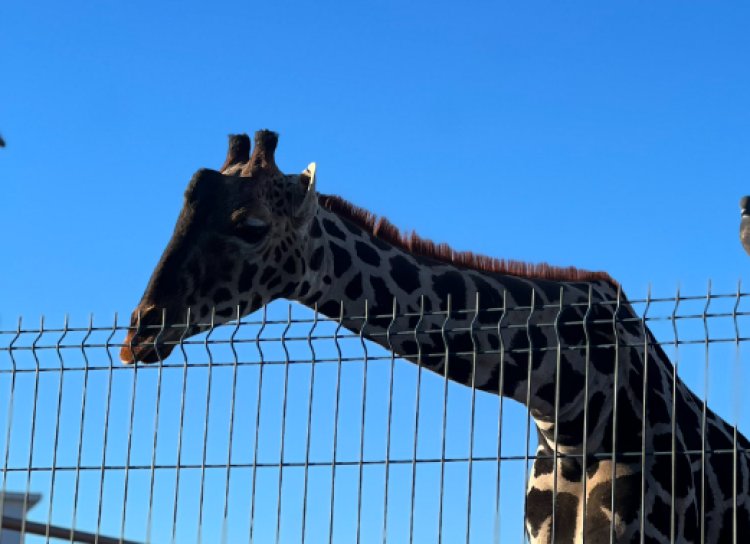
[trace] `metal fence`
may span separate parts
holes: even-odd
[[[324,317],[302,306],[276,303],[255,314],[219,328],[206,323],[207,333],[181,341],[170,357],[154,365],[123,366],[116,357],[129,325],[118,317],[90,317],[82,322],[20,319],[0,332],[0,511],[4,512],[2,542],[21,532],[28,542],[525,542],[524,495],[537,444],[531,417],[520,403],[450,381],[343,328],[341,320]],[[705,294],[646,298],[630,301],[675,365],[674,370],[706,404],[740,432],[748,420],[743,347],[748,340],[749,293],[715,294],[709,289]],[[429,312],[442,325],[440,333],[451,332],[448,312]],[[414,326],[387,332],[417,337]],[[8,508],[11,499],[21,502],[14,515]],[[535,346],[528,349],[560,349],[553,346]]]

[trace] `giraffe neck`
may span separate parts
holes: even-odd
[[[570,283],[524,278],[463,268],[415,255],[379,239],[329,210],[321,208],[312,225],[309,239],[306,277],[292,297],[334,319],[343,314],[343,325],[413,362],[465,385],[512,398],[527,406],[544,434],[554,433],[554,421],[580,421],[586,371],[581,350],[558,350],[558,333],[567,334],[566,342],[577,345],[585,342],[582,326],[558,326],[560,321],[573,321],[582,319],[588,299],[613,301],[618,296],[615,288],[606,282]],[[604,372],[589,372],[590,396],[597,389],[611,392],[614,378],[610,368]],[[562,394],[556,399],[556,377],[559,371]],[[578,315],[568,314],[579,303]],[[611,316],[613,307],[600,309]],[[387,335],[388,330],[399,331],[397,335]]]
[[[555,481],[568,502],[557,501],[557,519],[577,519],[570,527],[570,538],[583,531],[585,514],[587,542],[610,533],[609,512],[614,485],[611,474],[617,473],[617,494],[633,499],[619,502],[615,531],[621,541],[635,541],[639,535],[641,484],[645,484],[643,511],[647,513],[646,535],[664,538],[670,531],[669,516],[649,514],[675,486],[676,526],[685,536],[674,541],[687,543],[700,525],[687,518],[698,513],[702,487],[699,456],[653,456],[652,452],[675,452],[702,451],[701,402],[676,375],[670,361],[627,301],[609,281],[557,282],[478,271],[428,259],[387,243],[331,211],[321,208],[313,223],[308,244],[306,277],[291,296],[400,356],[456,382],[515,399],[528,407],[538,429],[539,444],[527,491],[527,528],[532,542],[564,541],[549,534]],[[721,542],[722,520],[730,511],[731,471],[719,474],[710,462],[706,469],[705,501],[718,512],[706,515],[706,542]],[[707,409],[706,431],[713,448],[729,450],[732,446],[732,428]],[[743,453],[738,459],[739,472],[750,475],[750,457]],[[581,511],[582,478],[588,482],[587,514]],[[621,452],[645,452],[646,457],[622,457]],[[676,463],[675,484],[670,480],[670,463]],[[747,485],[743,484],[737,495],[747,497]],[[741,435],[738,441],[742,449],[750,445]],[[739,513],[743,524],[748,520],[746,509]],[[555,466],[552,452],[562,454]]]

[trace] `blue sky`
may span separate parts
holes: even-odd
[[[228,133],[270,128],[281,133],[277,159],[282,170],[295,173],[316,160],[321,192],[337,194],[437,241],[494,256],[605,270],[619,280],[630,297],[642,296],[651,282],[656,294],[703,293],[710,278],[715,291],[733,292],[740,277],[748,284],[748,258],[738,242],[738,198],[750,190],[750,69],[750,6],[741,2],[442,2],[229,2],[65,2],[5,3],[0,10],[0,128],[8,147],[0,151],[0,234],[0,329],[12,328],[18,315],[60,323],[64,314],[84,324],[90,311],[106,320],[117,310],[123,316],[134,307],[171,232],[188,179],[197,168],[221,166]]]
[[[186,183],[195,169],[222,164],[226,133],[269,127],[280,132],[279,163],[285,171],[299,171],[314,159],[319,165],[321,191],[339,194],[388,217],[398,225],[452,245],[497,256],[609,270],[633,297],[652,282],[658,290],[704,289],[708,277],[719,287],[733,289],[748,262],[737,241],[738,198],[747,191],[750,72],[747,68],[749,8],[740,3],[707,4],[666,2],[592,3],[415,3],[380,2],[362,6],[333,3],[225,4],[218,8],[196,3],[51,3],[9,5],[2,10],[0,116],[7,145],[1,157],[3,254],[2,322],[24,315],[125,311],[133,307],[171,231]]]

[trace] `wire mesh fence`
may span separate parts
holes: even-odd
[[[562,342],[487,345],[477,339],[506,327],[516,327],[530,339],[532,327],[558,333],[565,314],[562,302],[545,314],[544,307],[501,308],[482,320],[478,308],[401,312],[395,306],[393,315],[325,317],[302,306],[275,303],[250,316],[220,327],[202,323],[203,335],[180,339],[169,357],[155,364],[122,365],[117,357],[130,324],[117,317],[91,317],[83,322],[22,319],[0,332],[0,510],[3,514],[3,543],[22,533],[26,542],[516,542],[533,541],[534,504],[525,500],[535,461],[561,463],[568,459],[628,458],[645,469],[651,459],[666,458],[674,476],[681,453],[702,464],[701,482],[715,460],[735,468],[733,489],[726,490],[732,516],[718,540],[703,532],[702,542],[744,542],[743,477],[737,459],[746,455],[742,432],[749,408],[744,391],[744,346],[750,338],[750,293],[713,294],[710,289],[705,293],[628,301],[637,312],[634,325],[648,328],[673,365],[670,370],[701,400],[701,444],[687,452],[672,444],[646,444],[634,451],[594,445],[593,429],[583,433],[590,445],[581,455],[563,447],[540,451],[533,408],[480,388],[471,377],[460,384],[447,368],[450,357],[497,361],[498,369],[513,349],[530,354],[543,351],[564,362],[566,351],[588,352],[604,340],[587,336],[583,345],[567,346]],[[706,439],[706,421],[715,412],[735,433],[730,447],[712,450]],[[377,344],[351,322],[378,319],[387,324],[371,334],[385,335]],[[623,359],[626,349],[647,350],[642,340],[635,346],[616,336],[610,347]],[[547,321],[527,319],[522,326],[504,320],[511,311],[550,317]],[[656,384],[644,371],[637,383],[615,382],[616,386],[645,391]],[[412,340],[408,352],[386,348],[399,334]],[[429,363],[436,351],[429,338],[439,338],[443,367]],[[694,493],[705,517],[710,509],[702,486]],[[571,384],[552,379],[557,403]],[[683,542],[677,526],[665,541]],[[562,532],[563,524],[553,514],[551,522]],[[554,496],[564,489],[555,476]],[[642,522],[645,529],[652,512],[644,512]],[[647,491],[638,489],[642,509]],[[681,483],[672,477],[670,493]],[[607,321],[615,328],[617,313]],[[163,323],[154,327],[186,327]]]

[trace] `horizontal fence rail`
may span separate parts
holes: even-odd
[[[708,470],[715,455],[736,467],[737,458],[749,454],[741,439],[748,412],[744,347],[750,340],[750,293],[716,294],[710,290],[702,295],[627,300],[636,313],[619,316],[623,300],[599,301],[605,312],[591,311],[591,303],[461,308],[403,311],[395,305],[392,313],[327,316],[295,304],[274,303],[260,311],[219,326],[216,321],[176,323],[144,324],[109,316],[83,320],[21,319],[0,331],[0,505],[4,539],[22,532],[26,542],[521,542],[533,540],[523,520],[533,514],[524,499],[534,463],[590,462],[609,459],[644,467],[660,457],[675,471],[675,458],[685,454]],[[713,449],[705,438],[684,448],[661,443],[623,451],[614,439],[609,447],[540,450],[534,418],[522,403],[495,393],[511,375],[497,372],[495,390],[481,380],[479,366],[548,358],[558,366],[570,356],[590,362],[594,348],[614,355],[613,374],[630,351],[645,353],[656,346],[670,359],[670,371],[700,400],[703,430],[715,412],[735,433],[730,445]],[[153,364],[121,364],[119,354],[128,330],[144,331],[158,351],[168,346],[172,353]],[[553,380],[556,425],[563,397],[581,393],[588,411],[590,382],[572,392]],[[587,333],[604,326],[628,331],[651,330],[653,337],[615,334],[607,340]],[[566,327],[581,328],[586,339],[575,345],[558,340]],[[469,361],[474,369],[459,381],[449,370],[455,361]],[[613,383],[647,392],[656,382],[645,371],[636,384]],[[736,511],[728,542],[747,542]],[[40,498],[35,505],[23,498],[19,511],[9,512],[9,495]],[[159,340],[166,329],[183,331],[177,340]],[[680,542],[679,527],[672,527],[671,541]],[[518,334],[531,339],[523,343],[510,342]],[[741,488],[728,491],[736,503]],[[701,497],[700,512],[710,508]],[[497,334],[498,344],[484,340]]]

